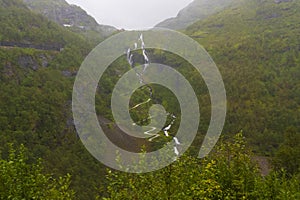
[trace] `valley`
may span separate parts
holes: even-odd
[[[165,126],[159,132],[157,137],[150,141],[127,136],[116,124],[111,111],[111,98],[114,87],[122,75],[139,64],[161,63],[172,67],[185,76],[193,88],[199,102],[201,115],[197,136],[193,144],[186,153],[169,166],[156,172],[144,174],[133,174],[116,171],[103,165],[86,150],[77,133],[74,123],[72,109],[72,92],[77,73],[83,61],[96,45],[113,35],[123,31],[108,25],[99,24],[81,8],[67,3],[63,0],[0,0],[0,183],[0,199],[14,198],[19,199],[156,199],[300,199],[300,181],[300,81],[300,2],[296,0],[255,0],[251,1],[241,0],[212,1],[196,0],[180,12],[176,18],[167,20],[156,26],[178,30],[195,40],[207,50],[219,69],[224,81],[227,95],[227,116],[222,136],[213,151],[206,158],[198,159],[197,155],[206,133],[211,119],[211,102],[209,92],[201,75],[184,59],[170,52],[147,48],[147,43],[140,49],[124,49],[124,55],[113,62],[100,79],[95,98],[95,108],[99,122],[112,142],[131,152],[149,152],[162,148],[167,142],[173,142],[180,148],[180,141],[174,140],[181,121],[181,111],[178,101],[172,91],[155,84],[148,84],[135,92],[130,100],[130,114],[136,125],[146,126],[150,124],[149,109],[153,104],[162,104],[169,114]],[[127,46],[133,47],[135,42],[140,45],[140,37]],[[177,155],[176,149],[165,157]],[[153,165],[161,161],[156,160]]]

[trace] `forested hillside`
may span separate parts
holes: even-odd
[[[82,145],[74,130],[71,109],[71,96],[74,77],[83,59],[94,46],[83,37],[64,28],[38,14],[32,13],[21,1],[13,0],[0,0],[0,21],[1,25],[0,34],[0,43],[5,42],[15,45],[9,46],[0,46],[0,86],[1,90],[0,101],[0,150],[5,158],[9,143],[13,143],[16,148],[22,144],[29,150],[29,163],[42,157],[43,171],[48,174],[53,174],[53,178],[66,175],[68,173],[72,174],[71,188],[75,190],[77,198],[93,198],[96,191],[93,187],[100,184],[101,171],[104,171],[103,167],[90,156]],[[50,47],[50,51],[32,48],[22,48],[24,44]],[[59,46],[59,51],[51,48]]]
[[[272,154],[272,151],[277,149],[284,138],[284,134],[291,129],[299,133],[299,120],[300,92],[299,88],[300,62],[299,57],[300,43],[299,36],[300,32],[299,11],[300,5],[299,1],[276,3],[271,0],[265,1],[245,1],[244,5],[237,8],[229,9],[207,19],[194,24],[185,31],[207,49],[220,69],[224,79],[229,103],[227,120],[225,128],[225,132],[236,132],[243,129],[246,136],[260,153],[267,154]]]

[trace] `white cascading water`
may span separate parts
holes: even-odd
[[[133,110],[139,107],[152,101],[153,101],[153,89],[144,81],[143,76],[150,64],[150,60],[148,56],[148,54],[146,50],[146,46],[144,42],[143,34],[141,34],[138,40],[140,42],[143,56],[144,58],[144,66],[143,71],[144,72],[140,73],[136,70],[135,71],[134,60],[134,56],[132,52],[131,48],[128,48],[127,53],[127,60],[130,66],[134,69],[137,76],[140,82],[146,85],[149,91],[149,94],[150,98],[146,101],[138,104],[129,109]],[[175,122],[177,117],[173,114],[167,113],[169,114],[167,115],[172,117],[171,123],[167,126],[162,129],[166,137],[170,137],[169,133],[172,126]],[[149,135],[150,136],[149,140],[150,142],[157,138],[161,136],[158,134],[153,134],[153,132],[158,128],[154,127],[149,127],[149,130],[144,132],[145,135]],[[182,144],[179,141],[176,137],[173,137],[174,145],[174,152],[177,156],[179,155],[178,146]],[[134,43],[134,47],[133,50],[137,50],[138,48],[138,43]],[[141,122],[151,119],[151,115],[150,117],[144,120],[140,121]],[[137,125],[135,122],[133,125]]]

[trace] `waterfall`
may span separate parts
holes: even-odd
[[[126,53],[127,57],[127,61],[131,68],[135,70],[136,75],[139,79],[140,83],[146,85],[149,91],[149,99],[146,101],[138,104],[129,109],[133,110],[139,107],[152,101],[153,101],[153,91],[152,87],[148,84],[147,84],[143,78],[143,74],[145,73],[151,62],[146,49],[146,45],[144,41],[144,37],[142,33],[137,42],[134,43],[134,47],[133,50],[138,50],[138,41],[140,44],[140,49],[142,50],[143,60],[144,58],[143,70],[140,74],[135,68],[134,56],[131,48],[128,48],[127,52]],[[172,118],[172,119],[170,123],[160,131],[163,131],[166,137],[170,137],[170,130],[175,122],[177,117],[173,114],[169,113],[166,114]],[[144,132],[145,135],[150,135],[149,141],[151,142],[155,139],[161,136],[161,135],[151,133],[158,129],[155,127],[146,127],[150,129]],[[179,155],[178,146],[182,144],[179,141],[176,137],[173,137],[174,145],[174,152],[177,156]],[[147,120],[152,118],[151,116],[148,118],[140,121],[138,122],[143,122]],[[137,126],[136,122],[132,125]]]

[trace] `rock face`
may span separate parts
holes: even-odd
[[[62,75],[66,77],[75,77],[77,74],[77,72],[73,72],[68,70],[64,70],[63,72],[62,70]]]
[[[42,67],[48,67],[49,65],[49,61],[50,63],[53,58],[49,55],[43,54],[38,54],[34,56],[30,55],[29,55],[23,54],[25,55],[21,55],[17,58],[18,64],[21,68],[31,69],[35,71]]]
[[[294,0],[275,0],[273,1],[277,4],[285,2],[290,2]]]
[[[160,27],[167,28],[177,30],[184,29],[188,26],[199,20],[200,20],[204,19],[220,11],[228,6],[232,5],[236,0],[194,0],[192,3],[182,10],[181,10],[177,16],[178,17],[168,19],[162,22],[155,26]]]
[[[79,7],[74,5],[70,5],[64,0],[24,0],[29,9],[34,11],[43,15],[49,19],[65,27],[74,27],[79,29],[96,31],[100,33],[105,36],[109,35],[116,31],[115,27],[103,25],[99,25],[94,18],[87,14],[88,13]]]
[[[22,55],[24,56],[20,56],[18,60],[18,64],[23,68],[30,68],[34,70],[38,70],[39,65],[38,64],[32,57],[27,55]]]

